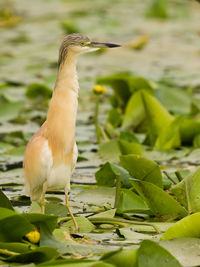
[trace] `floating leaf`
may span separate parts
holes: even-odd
[[[12,101],[7,98],[3,96],[0,96],[0,116],[1,122],[9,121],[14,119],[17,118],[21,110],[24,105],[25,104],[21,101],[16,102]]]
[[[117,230],[120,232],[120,236],[122,236],[127,240],[129,240],[135,243],[139,243],[142,241],[140,240],[152,239],[157,240],[159,239],[159,235],[155,235],[155,232],[154,234],[150,233],[152,234],[145,233],[147,234],[141,233],[139,233],[133,230],[132,226],[131,228],[121,228]]]
[[[83,217],[76,217],[76,220],[78,224],[80,234],[81,233],[88,233],[92,232],[95,228],[95,226],[86,218],[82,216]],[[71,220],[66,223],[65,222],[62,226],[62,229],[66,231],[70,231],[70,228],[74,227],[74,224],[72,220]]]
[[[166,19],[168,17],[168,13],[167,9],[168,5],[168,1],[164,0],[153,0],[151,3],[151,5],[147,11],[146,14],[147,17],[153,18]]]
[[[145,158],[139,155],[130,155],[120,156],[120,162],[123,167],[128,171],[133,178],[150,182],[160,187],[162,187],[162,175],[159,167],[156,162],[153,161]]]
[[[37,83],[34,83],[29,85],[26,92],[26,96],[31,99],[41,98],[43,99],[47,99],[51,97],[52,95],[52,90],[48,87],[46,85]]]
[[[108,203],[112,206],[114,205],[115,192],[115,188],[103,187],[98,187],[100,188],[86,189],[82,190],[80,193],[76,194],[75,199],[79,201],[83,201],[84,203],[97,204],[102,205]]]
[[[45,206],[45,214],[54,215],[61,217],[63,217],[67,216],[68,212],[68,211],[65,205],[60,204],[56,203],[47,203]]]
[[[141,245],[138,251],[138,267],[162,266],[163,267],[182,267],[182,266],[176,258],[168,251],[164,248],[158,244],[153,241],[149,240],[144,240],[141,244]]]
[[[73,21],[63,21],[61,24],[62,29],[66,32],[65,33],[69,34],[76,33],[80,33],[80,30],[77,24]]]
[[[162,240],[160,243],[160,245],[166,249],[175,257],[176,257],[183,266],[199,266],[200,264],[200,256],[199,252],[200,246],[200,239],[198,238],[177,238],[179,239],[166,240]]]

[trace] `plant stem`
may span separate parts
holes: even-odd
[[[177,184],[169,175],[166,171],[163,171],[163,172],[166,176],[173,184]]]
[[[120,195],[121,184],[120,179],[120,175],[118,174],[116,174],[116,186],[115,199],[114,208],[117,208],[117,205],[119,201]]]
[[[92,218],[88,217],[89,220],[93,223],[104,224],[102,223],[115,224],[122,226],[126,226],[124,225],[128,224],[145,225],[153,227],[156,232],[159,233],[160,233],[160,231],[158,227],[152,223],[145,222],[141,222],[130,220],[123,219],[117,218],[106,218],[102,217],[101,219],[101,217],[97,218],[96,216],[96,218]]]
[[[99,95],[96,95],[95,111],[94,121],[95,125],[96,135],[98,145],[99,144],[101,143],[100,134],[99,124],[98,122],[99,106]]]
[[[0,249],[0,254],[2,254],[8,256],[16,256],[20,254],[20,253],[15,252],[7,250],[8,249]]]
[[[180,182],[184,179],[181,175],[179,171],[176,171],[175,174],[179,181]]]
[[[106,224],[116,224],[123,227],[127,226],[127,224],[144,225],[151,226],[157,232],[155,233],[160,233],[160,231],[158,227],[152,223],[148,222],[142,222],[133,220],[129,220],[118,218],[110,218],[100,217],[92,218],[88,217],[86,218],[92,222],[92,223],[101,224],[105,223]],[[58,224],[62,223],[62,222],[71,220],[71,217],[63,217],[58,220]]]

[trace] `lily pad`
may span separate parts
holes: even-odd
[[[150,240],[144,240],[141,244],[141,245],[138,251],[138,266],[141,267],[157,266],[168,267],[180,267],[182,266],[176,258],[168,251],[164,248],[158,244]]]

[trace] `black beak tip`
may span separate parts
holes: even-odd
[[[110,48],[121,47],[121,45],[117,44],[106,43],[106,46]]]

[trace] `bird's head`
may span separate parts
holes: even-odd
[[[88,37],[81,34],[71,34],[65,36],[61,44],[60,50],[59,53],[59,64],[64,61],[68,53],[79,54],[83,52],[87,52],[94,51],[100,48],[109,48],[120,47],[120,45],[108,43],[92,42]]]

